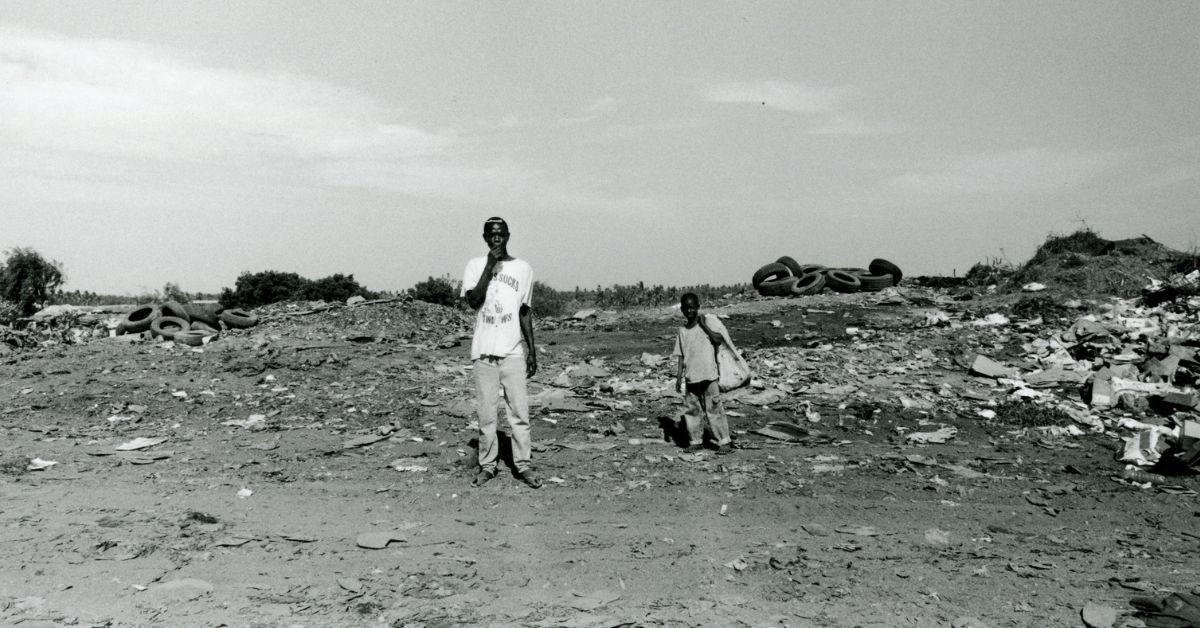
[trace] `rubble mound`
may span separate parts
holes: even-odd
[[[1079,297],[1116,296],[1127,298],[1138,296],[1143,288],[1154,279],[1163,280],[1176,272],[1176,267],[1189,256],[1159,243],[1144,235],[1124,240],[1106,240],[1087,228],[1067,235],[1051,236],[1038,248],[1033,257],[1014,272],[1006,287],[1012,290],[1020,290],[1023,285],[1034,282],[1040,283],[1057,292]]]
[[[293,302],[270,305],[256,310],[265,320],[267,329],[290,336],[314,340],[352,339],[360,342],[372,339],[377,342],[398,342],[434,346],[451,343],[470,334],[474,320],[472,313],[457,308],[408,299],[381,299],[351,305],[319,302],[297,303]]]

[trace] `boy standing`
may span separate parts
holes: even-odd
[[[471,349],[479,406],[479,468],[473,484],[478,487],[495,477],[499,448],[497,437],[497,405],[500,387],[504,389],[516,477],[532,488],[539,488],[543,485],[530,469],[531,443],[526,379],[537,371],[537,359],[530,311],[533,273],[529,263],[509,255],[507,248],[510,235],[507,223],[502,218],[494,217],[484,222],[483,237],[489,249],[488,255],[471,259],[463,274],[462,295],[477,313]]]
[[[685,395],[685,409],[684,418],[689,436],[689,450],[699,449],[702,445],[704,426],[706,421],[716,441],[718,455],[730,453],[732,444],[729,426],[719,397],[718,370],[715,350],[725,341],[726,329],[717,317],[708,315],[701,316],[699,310],[699,297],[693,293],[686,293],[681,298],[681,311],[687,322],[678,331],[672,355],[678,356],[676,389]],[[686,387],[684,378],[686,372]]]

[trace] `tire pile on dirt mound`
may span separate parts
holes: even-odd
[[[900,268],[890,261],[877,258],[871,261],[867,268],[831,268],[816,264],[800,264],[787,255],[763,266],[752,275],[752,285],[762,296],[789,297],[816,294],[827,288],[835,292],[844,293],[879,291],[898,284],[903,276]]]
[[[140,306],[126,314],[117,327],[116,335],[149,333],[152,337],[173,340],[178,343],[191,346],[200,346],[217,339],[222,328],[229,329],[240,329],[252,327],[259,323],[258,317],[238,308],[226,309],[219,306],[210,306],[188,303],[183,305],[172,300],[162,304],[149,304]]]

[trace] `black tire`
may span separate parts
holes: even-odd
[[[162,317],[172,317],[182,319],[190,323],[191,317],[183,305],[174,301],[167,301],[160,306]],[[188,325],[184,325],[185,330]]]
[[[215,340],[218,336],[218,333],[207,331],[190,329],[175,333],[172,339],[178,343],[190,346],[201,346],[205,343],[205,339]]]
[[[259,318],[251,314],[240,308],[224,309],[218,316],[219,320],[225,324],[228,328],[235,329],[241,329],[253,327],[259,323]]]
[[[163,316],[154,320],[150,328],[153,335],[161,337],[168,340],[173,339],[176,333],[187,330],[189,325],[188,321],[181,318],[168,316]]]
[[[876,258],[869,263],[868,267],[872,275],[882,275],[886,274],[892,276],[894,285],[898,285],[902,278],[902,271],[898,266],[889,261],[884,259]]]
[[[153,321],[161,315],[161,310],[157,305],[151,304],[147,304],[139,307],[126,314],[118,326],[118,335],[129,333],[140,333],[150,328]]]
[[[807,264],[801,266],[801,271],[799,276],[810,274],[815,272],[818,273],[823,272],[828,269],[826,266],[817,264]]]
[[[759,294],[766,296],[791,296],[793,288],[799,280],[799,278],[789,276],[781,279],[766,281],[762,282],[758,287]]]
[[[858,275],[861,286],[861,290],[865,292],[871,292],[878,291],[894,286],[893,276],[889,274],[875,275]]]
[[[195,320],[189,325],[189,330],[196,330],[216,333],[220,331],[219,323],[215,326],[209,324],[202,321]]]
[[[781,264],[788,268],[792,276],[800,277],[804,274],[801,271],[801,265],[789,256],[781,256],[775,263]]]
[[[791,272],[788,267],[780,263],[776,262],[765,265],[756,271],[752,278],[752,284],[754,288],[758,289],[763,282],[784,279],[791,276]]]
[[[793,294],[798,295],[810,295],[819,293],[825,286],[825,278],[823,274],[819,273],[809,273],[799,278],[797,284],[793,288]]]
[[[834,269],[825,271],[826,286],[835,292],[848,293],[858,292],[861,288],[861,283],[858,277],[852,274],[839,270]]]
[[[220,312],[223,308],[217,305],[210,306],[203,304],[187,303],[182,306],[189,318],[190,322],[202,322],[215,329],[219,329],[220,324],[218,316]]]
[[[852,268],[842,267],[835,269],[857,276],[867,275],[872,274],[868,269],[862,268]]]

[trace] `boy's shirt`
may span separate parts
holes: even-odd
[[[714,380],[719,378],[716,356],[716,348],[699,324],[692,328],[681,326],[678,330],[672,356],[682,356],[684,360],[685,379],[689,383]],[[706,317],[705,321],[714,332],[724,335],[725,327],[716,316],[701,314]]]
[[[526,354],[520,328],[519,315],[521,305],[531,306],[533,271],[528,263],[518,258],[497,263],[483,304],[477,313],[471,349],[471,359],[476,360],[485,355],[504,357]],[[487,261],[486,256],[470,259],[464,271],[461,293],[462,297],[477,285]]]

